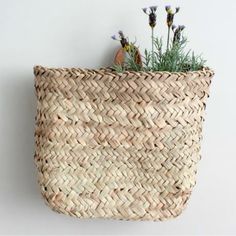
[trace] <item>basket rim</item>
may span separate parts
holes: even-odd
[[[203,67],[201,70],[184,72],[178,72],[160,71],[152,72],[138,71],[140,72],[132,71],[125,71],[121,73],[119,73],[115,71],[110,67],[104,67],[97,69],[93,69],[74,67],[67,67],[69,68],[63,67],[49,67],[38,65],[33,66],[33,71],[35,76],[43,74],[46,72],[50,72],[50,74],[63,73],[67,72],[68,73],[76,73],[76,72],[84,75],[88,75],[97,74],[114,76],[121,75],[128,75],[143,76],[147,75],[152,76],[160,75],[160,76],[164,75],[171,76],[169,75],[188,76],[192,75],[203,76],[207,76],[212,77],[215,73],[211,68],[207,67]]]

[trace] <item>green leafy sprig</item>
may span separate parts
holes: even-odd
[[[167,23],[168,31],[166,49],[163,44],[163,39],[160,37],[154,37],[154,28],[156,25],[156,11],[158,7],[154,6],[149,8],[144,8],[143,10],[149,17],[149,24],[152,30],[152,37],[151,35],[152,43],[152,48],[151,52],[146,49],[144,50],[143,61],[142,59],[143,65],[138,64],[136,58],[138,47],[133,43],[129,43],[124,36],[122,30],[120,36],[120,41],[122,46],[126,51],[127,56],[125,62],[121,65],[114,65],[113,67],[119,74],[127,70],[130,71],[151,71],[153,72],[158,71],[181,72],[194,71],[199,70],[203,68],[206,62],[201,56],[197,55],[191,50],[186,51],[187,43],[187,38],[183,36],[183,31],[186,27],[180,24],[177,28],[174,24],[174,18],[175,14],[179,12],[180,8],[178,7],[173,11],[170,6],[166,6],[165,9],[167,13]],[[173,36],[171,41],[171,28],[172,29]],[[112,38],[117,40],[114,35]]]

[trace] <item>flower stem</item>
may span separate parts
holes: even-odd
[[[152,28],[152,70],[154,70],[154,29],[152,26],[151,30]]]
[[[169,50],[169,46],[170,34],[170,27],[168,27],[168,31],[167,44],[167,52]]]

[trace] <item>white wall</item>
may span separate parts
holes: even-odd
[[[121,0],[117,1],[107,0],[94,1],[90,0],[0,0],[0,179],[0,234],[105,234],[130,234],[181,235],[236,234],[236,136],[236,80],[235,76],[236,58],[236,34],[235,30],[236,16],[236,1],[232,0],[203,0],[173,1]],[[33,162],[34,144],[33,136],[34,130],[35,100],[34,93],[32,67],[37,64],[59,67],[63,66],[98,67],[109,65],[117,45],[109,37],[121,28],[130,35],[130,39],[137,37],[139,45],[143,47],[149,47],[150,30],[147,24],[147,18],[140,9],[145,6],[156,4],[160,5],[157,29],[158,33],[167,31],[164,27],[164,5],[168,3],[181,6],[181,11],[176,18],[176,23],[186,24],[186,31],[191,45],[197,52],[204,52],[204,57],[208,59],[208,64],[217,71],[211,89],[211,96],[208,102],[206,121],[204,125],[204,138],[202,150],[203,157],[199,166],[198,181],[187,209],[180,217],[174,220],[165,222],[131,222],[99,220],[81,220],[57,214],[45,206],[38,189],[36,177],[36,169]]]

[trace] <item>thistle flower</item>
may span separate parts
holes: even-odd
[[[165,9],[167,13],[167,20],[166,20],[168,28],[167,46],[167,50],[169,49],[170,33],[170,28],[172,27],[174,20],[174,18],[175,14],[179,12],[180,8],[178,7],[177,6],[174,13],[173,10],[172,11],[171,6],[166,6]]]
[[[142,9],[144,13],[148,15],[149,17],[149,24],[151,28],[154,28],[156,25],[156,14],[157,6],[151,6],[148,8],[144,8]]]
[[[127,51],[129,51],[130,47],[128,40],[124,35],[123,31],[119,30],[121,31],[118,32],[120,37],[120,42],[123,48]]]
[[[118,33],[120,37],[121,38],[125,38],[124,34],[122,30],[119,30]]]
[[[116,36],[116,35],[111,36],[111,37],[113,40],[117,40],[120,41],[121,44],[123,48],[127,51],[129,51],[130,47],[128,40],[124,35],[123,31],[119,30],[121,31],[118,31],[119,36],[119,40]]]
[[[154,68],[154,28],[156,25],[156,16],[157,6],[151,6],[148,8],[144,8],[142,9],[144,13],[148,15],[149,17],[149,24],[151,28],[152,32],[152,37],[151,35],[152,41],[152,55],[151,53],[152,61],[152,65]]]
[[[165,7],[167,14],[167,26],[170,27],[173,25],[174,18],[175,14],[179,12],[180,8],[178,7],[177,6],[174,13],[173,10],[172,11],[171,6],[167,6]]]
[[[174,31],[174,33],[173,44],[178,43],[180,42],[181,36],[182,31],[186,28],[185,27],[184,25],[181,25],[177,27]]]

